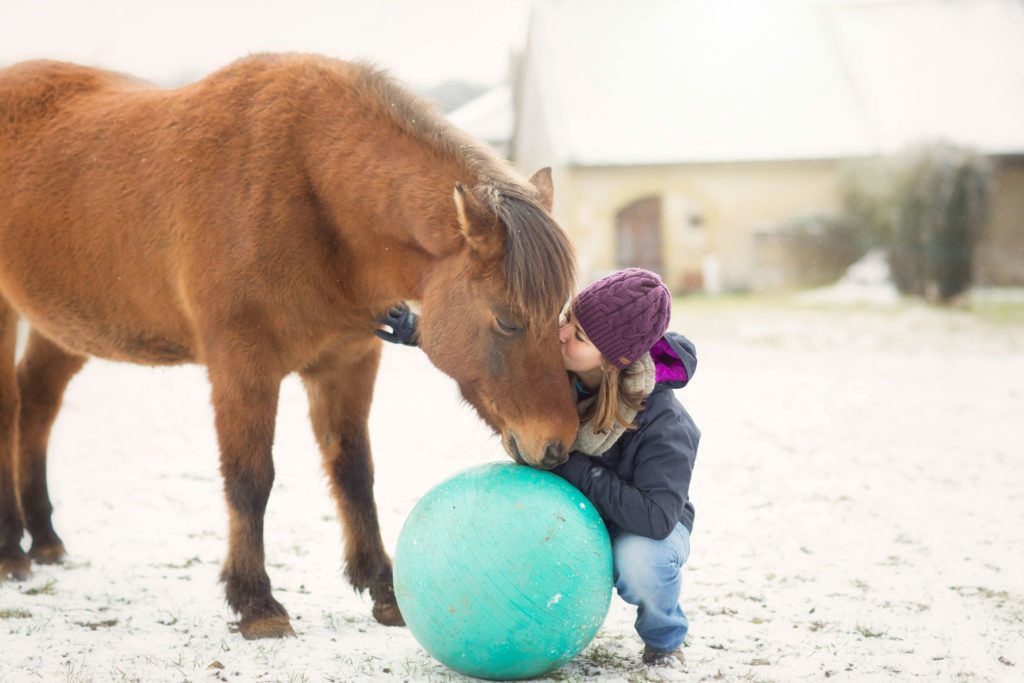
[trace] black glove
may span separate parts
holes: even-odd
[[[376,329],[375,334],[384,341],[411,346],[418,346],[418,320],[419,316],[410,310],[407,304],[403,303],[392,307],[387,314],[376,319],[377,323],[391,328],[391,333],[384,329]]]

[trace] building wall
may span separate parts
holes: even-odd
[[[662,223],[666,282],[674,289],[682,290],[701,283],[708,289],[738,290],[753,287],[755,266],[755,235],[758,230],[773,227],[797,214],[836,211],[839,202],[836,181],[837,162],[831,161],[700,164],[669,166],[567,168],[557,175],[555,214],[576,245],[583,279],[588,281],[615,269],[615,217],[622,208],[642,197],[659,195],[663,198]]]
[[[775,272],[781,267],[792,267],[794,261],[774,253],[770,234],[757,237],[791,218],[807,214],[836,212],[839,208],[838,171],[841,162],[833,161],[700,164],[671,166],[555,168],[555,215],[575,243],[584,283],[616,269],[615,220],[619,211],[637,199],[657,194],[663,198],[662,223],[666,282],[675,290],[684,291],[699,282],[709,290],[740,290],[771,287],[799,281],[798,275]],[[1004,157],[997,162],[992,217],[984,232],[976,258],[978,283],[989,285],[1024,285],[1024,157]]]
[[[984,233],[976,255],[977,276],[979,283],[990,285],[1024,285],[1024,156],[999,158],[996,163],[994,195],[991,220]]]

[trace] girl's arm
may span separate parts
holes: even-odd
[[[568,461],[554,470],[576,486],[591,500],[603,517],[625,531],[656,539],[666,538],[682,518],[700,434],[679,404],[673,400],[671,405],[664,405],[650,416],[651,423],[642,436],[632,483],[624,481],[613,470],[596,463],[582,453],[574,452]]]

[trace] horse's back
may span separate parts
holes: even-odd
[[[0,72],[0,296],[47,336],[73,351],[122,360],[173,362],[193,360],[203,353],[204,321],[237,317],[236,304],[281,311],[281,272],[271,272],[269,263],[290,273],[303,272],[313,254],[284,265],[281,254],[308,254],[314,246],[311,223],[321,220],[308,200],[308,180],[290,122],[303,115],[299,91],[316,89],[326,71],[345,72],[345,64],[309,56],[269,55],[242,59],[191,85],[169,91],[114,73],[57,62],[27,62]]]
[[[192,84],[167,90],[109,72],[55,62],[24,63],[0,72],[0,297],[49,337],[72,351],[116,359],[167,362],[201,360],[219,325],[232,320],[263,320],[259,334],[295,337],[289,330],[306,329],[304,345],[319,346],[321,337],[349,332],[343,313],[361,304],[357,287],[364,286],[339,250],[352,247],[336,237],[321,192],[327,188],[352,224],[364,225],[367,205],[390,199],[391,174],[381,175],[387,155],[403,155],[415,144],[414,121],[429,118],[403,104],[403,96],[371,67],[309,55],[255,55],[237,61]],[[435,125],[420,124],[435,136]]]
[[[189,325],[182,315],[167,252],[170,239],[162,225],[168,223],[169,210],[150,198],[157,183],[146,171],[137,151],[151,146],[145,125],[136,125],[146,116],[134,104],[164,91],[121,74],[57,61],[30,61],[0,71],[0,296],[47,336],[72,351],[128,360],[134,357],[145,362],[179,362],[193,356]]]
[[[139,88],[143,83],[124,75],[89,67],[64,62],[45,60],[35,60],[17,64],[0,70],[0,132],[0,146],[3,146],[4,136],[11,137],[18,129],[32,127],[35,123],[47,120],[68,106],[70,102],[83,95],[112,90]]]

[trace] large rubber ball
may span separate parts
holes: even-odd
[[[539,676],[570,661],[594,638],[609,609],[612,585],[612,555],[608,533],[597,511],[578,489],[552,473],[510,463],[496,463],[468,469],[432,489],[415,506],[401,531],[395,555],[394,582],[398,604],[412,634],[431,655],[455,671],[481,678],[506,680]]]

